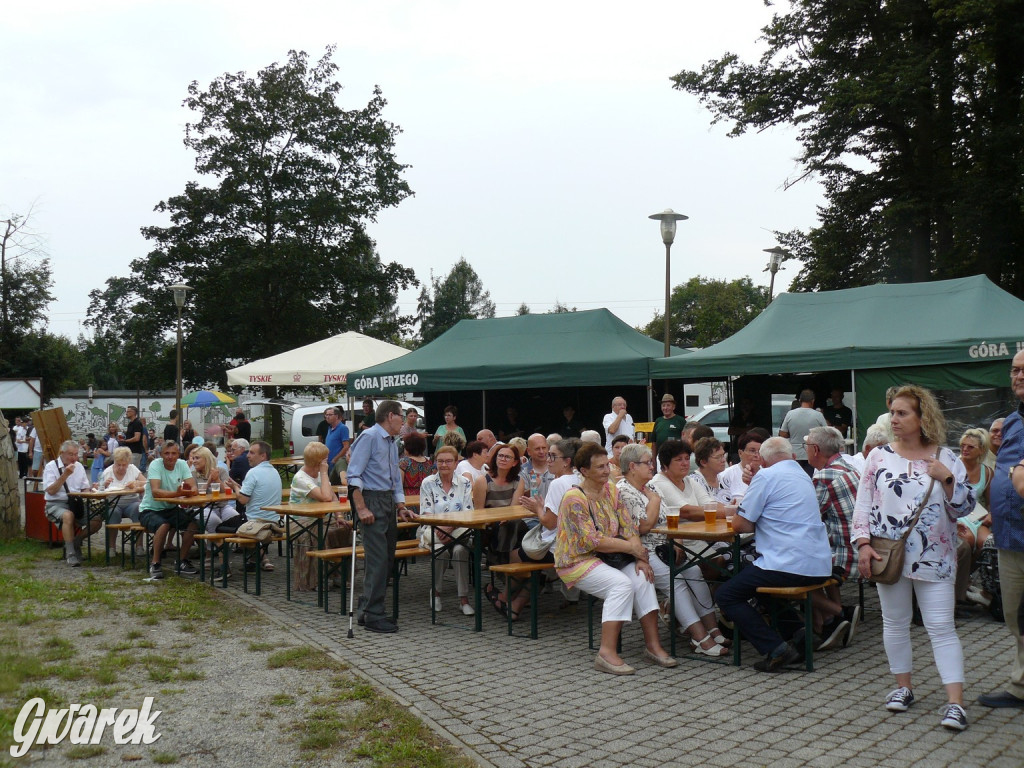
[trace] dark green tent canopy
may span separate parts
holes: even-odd
[[[1024,342],[1024,303],[980,275],[966,278],[913,284],[882,284],[845,290],[781,294],[756,319],[728,339],[680,359],[654,360],[651,365],[651,377],[703,380],[733,376],[811,371],[880,369],[900,367],[982,363],[1003,359],[1008,362]]]
[[[430,392],[446,390],[485,390],[604,385],[646,385],[650,377],[649,366],[651,360],[663,356],[663,344],[638,332],[606,309],[588,311],[461,321],[434,341],[402,357],[386,363],[348,374],[348,384],[353,395],[366,395],[393,392]],[[685,350],[673,348],[673,355],[688,355]]]

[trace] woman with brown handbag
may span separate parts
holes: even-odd
[[[877,583],[883,618],[883,641],[891,670],[898,686],[886,697],[885,709],[895,712],[906,711],[914,701],[911,679],[912,659],[909,627],[912,613],[912,593],[916,595],[948,699],[940,724],[953,731],[968,727],[963,703],[963,651],[954,626],[956,555],[956,519],[971,512],[975,503],[963,463],[947,448],[940,447],[946,433],[945,420],[932,393],[915,385],[905,385],[892,395],[889,412],[895,442],[875,448],[868,455],[857,494],[852,537],[859,547],[858,568],[862,578],[872,579],[872,561],[882,561],[880,544],[873,548],[871,539],[903,540],[902,563],[893,583]]]

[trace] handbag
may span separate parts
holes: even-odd
[[[618,570],[635,561],[635,556],[625,552],[612,552],[608,553],[595,551],[594,555],[607,565]],[[597,525],[596,519],[593,513],[592,506],[588,498],[588,509],[596,529]],[[610,537],[620,539],[622,537]]]
[[[248,520],[237,528],[236,535],[240,537],[254,539],[262,543],[269,543],[273,535],[281,535],[284,531],[281,527],[269,522],[254,520]]]
[[[542,536],[545,529],[543,525],[539,524],[528,530],[522,541],[521,546],[522,550],[530,559],[538,561],[545,558],[554,542],[553,538],[547,541],[543,540]]]
[[[84,520],[86,516],[86,504],[85,500],[79,497],[72,497],[69,489],[65,480],[63,484],[64,491],[67,495],[67,502],[69,510],[72,511],[74,518]],[[55,464],[59,470],[62,466],[55,460]]]
[[[464,527],[454,528],[448,535],[452,540],[446,543],[441,541],[440,537],[435,533],[433,537],[433,549],[439,551],[448,548],[453,548],[458,543],[456,540],[460,539],[470,531]],[[431,532],[433,526],[425,525],[421,525],[417,532],[418,541],[422,549],[431,549]]]
[[[935,484],[935,478],[933,477],[915,512],[901,537],[897,539],[888,539],[874,536],[870,536],[870,545],[882,559],[870,561],[871,580],[877,583],[888,585],[895,584],[902,576],[906,550],[906,541],[928,502]],[[941,448],[936,449],[936,459],[938,459]]]

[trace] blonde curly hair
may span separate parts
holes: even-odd
[[[936,399],[929,389],[913,384],[908,384],[899,387],[893,394],[890,403],[899,397],[910,401],[921,422],[921,442],[926,445],[940,445],[945,442],[947,434],[946,421]]]

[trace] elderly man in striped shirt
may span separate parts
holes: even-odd
[[[845,443],[841,432],[834,427],[812,427],[804,440],[809,464],[815,469],[812,479],[832,553],[833,575],[840,583],[849,578],[854,559],[850,529],[860,477],[858,472],[842,455]],[[842,607],[838,585],[815,593],[812,597],[815,614],[815,627],[821,622],[821,641],[817,650],[827,650],[841,643],[844,648],[852,639],[861,616],[860,605]]]

